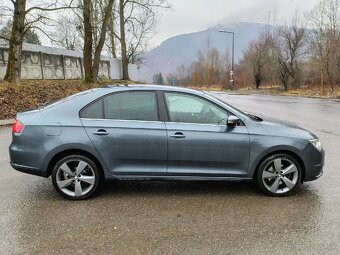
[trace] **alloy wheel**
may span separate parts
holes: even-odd
[[[62,164],[57,170],[56,175],[56,183],[61,191],[66,195],[73,197],[80,197],[84,196],[90,192],[93,188],[96,182],[96,176],[94,171],[92,167],[88,163],[83,160],[79,159],[75,160],[70,159]]]
[[[287,193],[293,189],[297,185],[299,178],[299,172],[297,167],[295,163],[288,159],[283,157],[278,157],[280,158],[275,158],[269,161],[265,167],[262,173],[262,181],[266,189],[270,192],[274,194],[283,194]]]

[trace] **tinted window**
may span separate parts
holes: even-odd
[[[84,118],[88,118],[101,119],[104,117],[103,114],[103,107],[102,100],[99,100],[91,104],[85,108],[81,111],[80,117]]]
[[[190,123],[207,124],[225,124],[227,120],[228,116],[227,112],[221,108],[212,103],[207,100],[194,96],[186,94],[174,93],[165,93],[165,96],[168,108],[171,121],[176,122]]]
[[[155,92],[146,92],[142,91],[140,92],[132,92],[116,93],[108,96],[104,98],[104,115],[106,119],[134,120],[154,121],[158,121],[157,101]]]

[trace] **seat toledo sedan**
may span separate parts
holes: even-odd
[[[161,86],[135,85],[131,86],[115,86],[89,90],[61,100],[39,109],[18,113],[12,129],[13,138],[9,149],[11,164],[14,169],[24,172],[45,177],[52,176],[53,187],[64,197],[75,200],[86,198],[94,194],[103,179],[137,180],[214,180],[219,181],[254,180],[263,192],[272,196],[285,196],[293,192],[300,183],[314,180],[321,176],[324,162],[324,152],[317,137],[309,132],[296,127],[264,121],[258,117],[244,113],[204,92],[181,88]]]

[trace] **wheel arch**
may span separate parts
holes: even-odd
[[[56,163],[61,159],[67,156],[74,155],[79,155],[84,156],[92,160],[98,167],[101,174],[101,177],[104,178],[105,176],[104,167],[102,162],[92,153],[86,150],[77,148],[75,149],[65,149],[58,152],[54,154],[54,156],[49,160],[46,168],[47,170],[47,175],[50,176]]]

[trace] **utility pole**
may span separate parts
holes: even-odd
[[[230,79],[231,89],[235,88],[234,87],[234,63],[235,59],[234,61],[235,55],[235,36],[234,32],[232,32],[224,30],[219,30],[219,32],[224,33],[231,34],[232,36],[232,65],[230,73]]]

